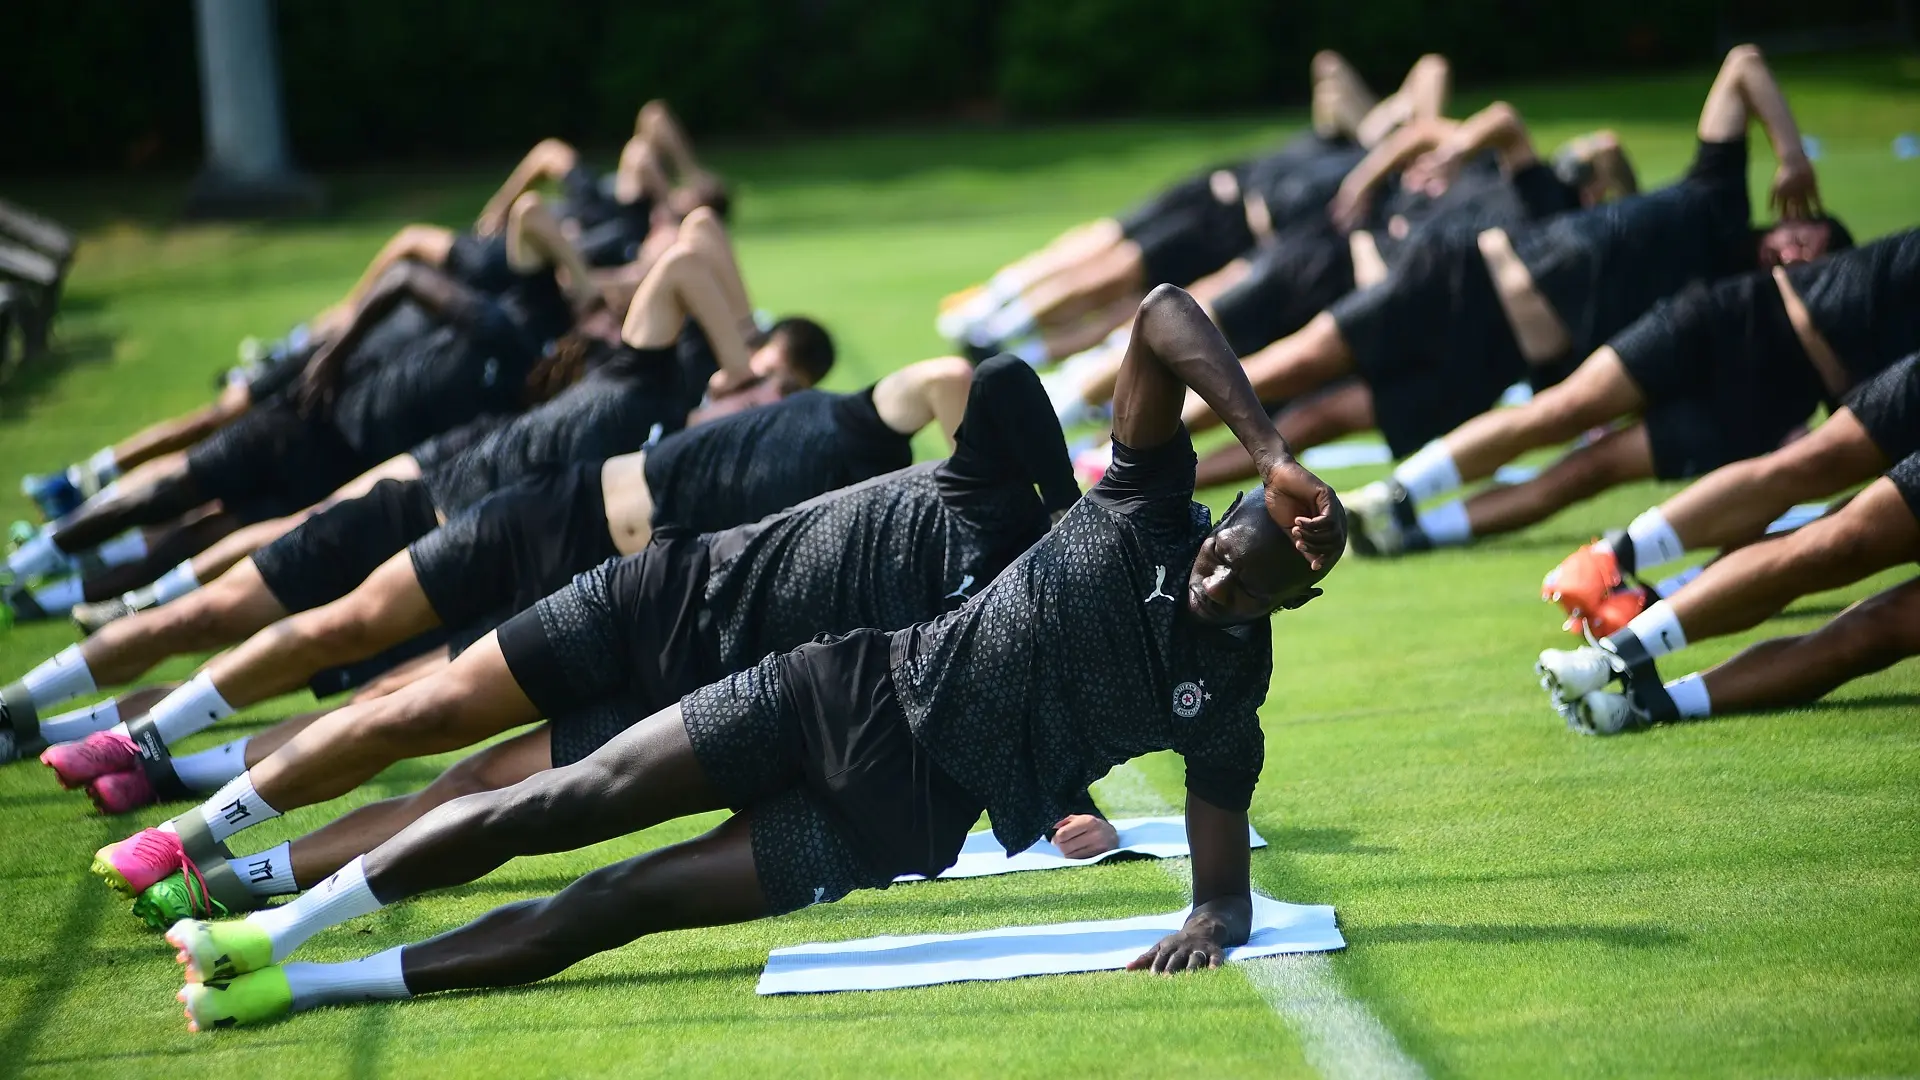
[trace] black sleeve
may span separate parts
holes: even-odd
[[[1547,164],[1536,161],[1513,175],[1510,181],[1529,219],[1537,219],[1580,208],[1578,192],[1560,179]]]
[[[1107,816],[1101,810],[1092,797],[1090,791],[1082,791],[1074,798],[1069,800],[1065,808],[1065,815],[1088,815],[1106,820]],[[1051,826],[1045,831],[1045,835],[1051,842],[1055,830]]]
[[[1684,178],[1684,182],[1720,186],[1736,186],[1744,193],[1746,189],[1749,148],[1747,137],[1743,136],[1724,142],[1701,141],[1697,144],[1696,155]]]
[[[1249,808],[1264,762],[1264,736],[1257,718],[1257,703],[1243,703],[1222,722],[1211,724],[1198,740],[1178,748],[1185,763],[1185,785],[1189,792],[1224,810],[1244,811]]]
[[[1036,485],[1049,512],[1065,510],[1080,496],[1062,431],[1038,376],[1029,365],[1012,356],[1000,355],[983,362],[975,371],[962,423],[955,434],[955,451],[941,470],[942,488],[956,494],[1023,481]]]
[[[1195,486],[1196,459],[1190,436],[1183,424],[1164,445],[1138,451],[1114,439],[1112,462],[1099,482],[1084,497],[1145,525],[1184,530],[1190,521],[1189,507]]]

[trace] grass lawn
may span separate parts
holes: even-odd
[[[1571,547],[1656,501],[1669,489],[1649,484],[1622,490],[1523,533],[1472,549],[1386,565],[1349,560],[1317,604],[1275,620],[1276,679],[1265,709],[1268,763],[1252,816],[1273,845],[1253,857],[1257,884],[1281,899],[1335,904],[1352,946],[1330,962],[1335,977],[1431,1076],[1879,1076],[1920,1073],[1920,672],[1913,662],[1851,685],[1815,707],[1596,741],[1567,734],[1529,672],[1535,651],[1567,640],[1536,593],[1539,575]],[[668,936],[598,957],[538,987],[312,1013],[265,1029],[189,1037],[173,997],[179,973],[166,948],[85,870],[92,850],[168,816],[163,810],[106,820],[34,764],[0,768],[0,1074],[299,1076],[613,1074],[1313,1075],[1299,1037],[1236,970],[1168,981],[1116,973],[837,996],[756,998],[752,984],[769,948],[813,940],[1149,913],[1185,903],[1176,879],[1145,863],[896,888],[757,925]],[[894,133],[716,150],[714,164],[739,181],[737,241],[758,304],[825,318],[843,346],[832,385],[849,388],[943,348],[931,329],[936,301],[1073,223],[1112,211],[1191,168],[1272,142],[1300,122],[1292,115],[1015,131]],[[506,163],[470,169],[331,177],[340,212],[324,225],[179,227],[165,218],[183,185],[116,181],[12,184],[9,194],[82,224],[86,238],[60,330],[70,359],[62,371],[28,375],[0,396],[0,515],[27,515],[12,478],[79,458],[146,422],[201,404],[243,334],[272,334],[337,297],[384,238],[409,219],[464,223]],[[1920,219],[1920,163],[1891,156],[1893,135],[1920,129],[1920,56],[1891,55],[1783,63],[1781,73],[1806,131],[1822,139],[1822,192],[1864,240]],[[1619,128],[1649,184],[1680,174],[1709,71],[1653,79],[1507,89],[1544,145],[1602,123]],[[439,932],[506,901],[555,890],[584,870],[710,826],[692,820],[570,855],[520,861],[471,886],[395,907],[315,938],[302,959],[343,960]],[[1722,659],[1753,639],[1809,629],[1854,599],[1912,573],[1906,570],[1801,603],[1754,634],[1695,647],[1669,664],[1669,675]],[[349,799],[292,813],[241,838],[246,851],[301,834],[354,805],[421,786],[445,760],[398,765]],[[65,624],[0,632],[0,677],[13,678],[74,639]],[[288,697],[189,742],[195,750],[311,705]],[[1156,757],[1136,766],[1162,798],[1179,799],[1179,762]],[[1765,205],[1766,152],[1756,146],[1755,206]],[[1379,473],[1356,468],[1329,477],[1345,489]]]

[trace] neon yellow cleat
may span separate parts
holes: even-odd
[[[215,923],[183,918],[166,933],[166,940],[178,949],[177,959],[185,965],[187,982],[196,983],[227,979],[273,966],[271,942],[264,931],[244,920]]]
[[[255,1025],[291,1014],[293,1002],[288,980],[280,966],[269,966],[231,979],[187,983],[175,996],[184,1005],[189,1031],[198,1032],[219,1028]]]

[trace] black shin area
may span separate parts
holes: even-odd
[[[74,554],[96,546],[130,527],[161,524],[183,515],[208,500],[188,470],[182,469],[145,487],[81,509],[54,533],[54,542],[63,552]]]

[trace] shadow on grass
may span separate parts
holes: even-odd
[[[1592,942],[1617,947],[1640,948],[1671,947],[1688,943],[1688,937],[1657,926],[1470,924],[1466,925],[1407,923],[1346,930],[1356,945],[1447,941],[1477,944],[1507,944],[1569,942]]]
[[[1354,830],[1343,828],[1285,827],[1277,829],[1262,829],[1262,835],[1269,841],[1269,849],[1281,854],[1339,854],[1368,855],[1397,853],[1396,847],[1355,843],[1358,835]]]
[[[111,358],[116,340],[113,336],[97,332],[61,334],[56,331],[49,354],[29,361],[0,387],[0,421],[25,417],[31,403],[42,397],[64,377],[70,369],[81,365],[104,362]]]
[[[13,1064],[24,1062],[48,1019],[60,1010],[67,994],[79,983],[79,974],[90,958],[90,950],[74,947],[77,943],[91,941],[110,905],[113,895],[89,874],[72,880],[63,906],[65,915],[59,926],[43,938],[48,947],[27,966],[39,973],[36,982],[22,1000],[30,1004],[0,1030],[0,1070],[11,1071]],[[113,839],[110,826],[99,829],[99,842],[105,844]]]
[[[1920,710],[1920,693],[1880,693],[1835,699],[1825,699],[1809,703],[1764,710],[1755,710],[1739,715],[1750,716],[1780,716],[1800,712],[1823,712],[1840,711],[1864,708],[1886,708]],[[1737,718],[1730,714],[1725,719]]]

